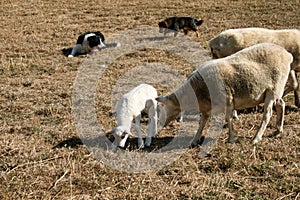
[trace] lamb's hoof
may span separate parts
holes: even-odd
[[[143,149],[145,146],[143,142],[142,143],[138,142],[138,149]]]
[[[150,147],[151,143],[151,137],[146,137],[145,144],[146,147]]]
[[[252,140],[252,144],[257,144],[258,142],[262,140],[262,138],[256,137]]]

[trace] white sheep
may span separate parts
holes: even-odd
[[[244,28],[240,29],[230,29],[222,32],[218,35],[209,41],[209,45],[214,58],[220,58],[228,56],[250,46],[260,43],[268,42],[276,44],[284,47],[287,51],[293,55],[293,61],[291,65],[292,69],[296,72],[300,72],[300,30],[294,29],[277,30],[273,30],[262,28]],[[291,91],[294,91],[295,103],[296,107],[300,107],[300,101],[298,91],[298,83],[295,72],[289,76],[289,78],[286,90],[285,89],[284,96]]]
[[[146,84],[140,84],[129,92],[123,95],[119,101],[117,107],[117,127],[108,132],[107,135],[113,134],[115,139],[113,143],[114,148],[115,147],[119,146],[123,148],[128,137],[128,135],[132,135],[130,130],[131,128],[131,123],[134,118],[135,120],[135,125],[138,136],[138,148],[144,148],[144,143],[142,137],[142,132],[140,124],[141,114],[142,111],[146,111],[149,116],[148,128],[148,132],[145,143],[146,146],[150,146],[152,138],[157,132],[157,102],[155,99],[157,96],[157,92],[155,88],[150,85]]]
[[[226,121],[228,121],[229,131],[229,142],[234,142],[235,133],[232,123],[233,120],[232,115],[234,109],[242,109],[255,106],[264,103],[264,110],[262,122],[252,142],[254,144],[260,141],[272,114],[272,109],[273,103],[276,107],[277,115],[277,129],[275,133],[278,134],[283,131],[283,121],[285,104],[282,97],[287,79],[290,72],[290,65],[293,59],[291,54],[281,47],[277,45],[269,43],[262,43],[247,48],[227,57],[206,62],[186,80],[184,84],[174,92],[169,95],[156,98],[157,101],[162,103],[161,108],[162,111],[159,117],[160,124],[164,126],[176,118],[181,111],[192,109],[198,109],[201,113],[199,128],[196,135],[193,140],[192,146],[197,145],[200,139],[204,137],[202,133],[204,127],[209,117],[213,114],[226,113]]]

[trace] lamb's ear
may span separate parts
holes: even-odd
[[[165,104],[167,100],[167,97],[163,96],[159,96],[161,97],[157,97],[156,100],[157,101],[161,103]]]
[[[131,132],[124,131],[121,136],[121,139],[124,139],[126,135],[133,136]]]

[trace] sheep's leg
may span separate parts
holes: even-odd
[[[232,117],[234,120],[238,121],[239,119],[237,114],[237,110],[233,110]]]
[[[299,85],[296,71],[295,73],[295,78],[296,84],[294,92],[294,100],[295,104],[299,109],[300,107],[300,102],[298,88],[299,90]]]
[[[180,112],[180,113],[176,118],[177,123],[178,122],[182,122],[183,121],[184,111]]]
[[[148,128],[148,132],[145,143],[146,146],[150,146],[151,144],[152,138],[157,132],[157,105],[156,101],[152,100],[150,100],[146,102],[146,107],[150,108],[149,109],[148,113],[149,117]]]
[[[197,145],[201,138],[205,137],[204,136],[202,133],[206,123],[208,119],[208,116],[204,116],[203,113],[200,118],[199,127],[197,132],[193,140],[191,145],[192,147],[197,146]]]
[[[298,107],[300,107],[299,97],[298,93],[297,89],[298,91],[298,84],[299,86],[296,74],[294,70],[291,70],[289,74],[288,80],[286,86],[287,84],[287,86],[284,92],[283,96],[287,95],[289,92],[294,91],[295,105]]]
[[[144,148],[144,144],[142,136],[142,132],[140,123],[141,117],[141,115],[139,115],[135,117],[135,125],[138,136],[138,148]]]
[[[280,99],[276,101],[275,104],[277,114],[276,123],[276,131],[273,132],[273,136],[277,136],[277,135],[282,133],[283,131],[284,116],[285,108],[285,101],[284,103],[283,99]]]
[[[265,96],[264,109],[263,118],[259,128],[253,140],[252,141],[253,144],[255,144],[262,140],[262,136],[269,122],[272,115],[272,109],[274,101],[274,99],[272,93],[273,92],[267,91]]]
[[[300,103],[299,94],[297,90],[294,91],[294,96],[295,100],[294,98],[295,105],[299,108],[300,108]]]
[[[226,118],[227,123],[228,121],[229,133],[228,142],[230,143],[234,143],[234,139],[236,135],[235,131],[233,127],[233,118],[234,114],[237,115],[236,111],[234,110],[232,105],[227,105]]]

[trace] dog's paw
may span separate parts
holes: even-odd
[[[74,57],[73,55],[68,55],[69,58]]]

